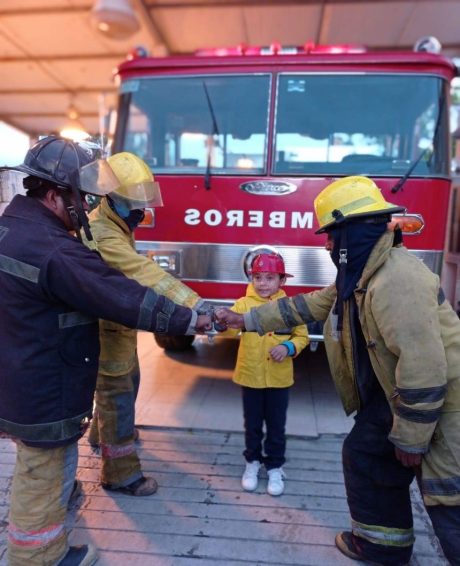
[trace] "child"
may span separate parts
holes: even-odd
[[[304,325],[278,332],[271,332],[261,336],[254,332],[242,333],[233,381],[242,386],[242,392],[246,448],[243,453],[246,459],[246,468],[242,477],[242,488],[247,491],[257,490],[259,470],[263,462],[268,474],[267,492],[273,496],[281,495],[284,490],[284,473],[282,467],[285,461],[285,448],[286,444],[285,431],[289,389],[293,382],[293,365],[292,358],[298,355],[308,344],[307,326]],[[280,288],[291,275],[286,273],[283,259],[280,255],[263,253],[254,258],[251,265],[251,282],[248,286],[245,297],[240,298],[231,309],[238,313],[243,313],[266,302],[287,296]],[[267,430],[263,441],[263,428],[264,423]]]

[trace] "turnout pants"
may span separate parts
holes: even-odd
[[[78,446],[76,442],[68,446],[56,448],[39,448],[27,446],[17,440],[17,455],[11,493],[8,535],[8,566],[54,566],[64,557],[68,549],[68,540],[64,524],[67,512],[67,507],[74,483],[78,458]]]
[[[356,416],[354,427],[345,440],[343,447],[343,466],[347,496],[352,522],[353,540],[363,558],[380,564],[397,565],[407,564],[411,557],[414,539],[412,511],[409,487],[414,477],[413,469],[403,467],[395,457],[394,446],[387,438],[391,427],[392,416],[386,400],[383,396],[376,396],[375,400]]]
[[[443,551],[451,566],[460,566],[460,506],[453,506],[438,505],[434,506],[425,506],[430,517],[435,532],[442,547]]]
[[[114,488],[126,486],[142,477],[141,464],[137,454],[134,438],[135,405],[139,384],[140,374],[138,364],[133,371],[123,375],[113,376],[100,373],[97,378],[96,392],[95,396],[96,404],[95,414],[90,431],[90,443],[100,445],[102,460],[101,481],[103,485],[109,485]]]

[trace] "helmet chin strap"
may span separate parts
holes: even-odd
[[[71,203],[70,205],[66,207],[73,226],[73,228],[75,232],[77,237],[80,241],[82,240],[80,230],[80,225],[77,212],[76,212],[75,208]]]
[[[81,235],[80,231],[82,227],[88,241],[93,241],[93,237],[89,225],[87,216],[83,208],[80,189],[79,173],[77,169],[71,176],[71,181],[72,193],[74,197],[74,204],[67,207],[70,217],[78,238],[81,242]]]
[[[338,272],[336,280],[337,297],[334,314],[337,314],[337,331],[343,331],[343,312],[344,314],[343,296],[348,259],[347,238],[347,227],[344,223],[340,233],[340,239],[338,243],[339,247],[339,259]]]

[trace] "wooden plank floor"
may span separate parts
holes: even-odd
[[[155,475],[160,486],[157,494],[151,497],[137,498],[105,492],[98,483],[100,462],[98,454],[93,454],[85,438],[81,440],[78,476],[83,482],[84,493],[72,508],[69,520],[72,543],[91,541],[98,547],[99,557],[98,566],[193,566],[197,564],[222,566],[239,564],[288,566],[345,566],[355,563],[342,556],[334,547],[335,532],[349,527],[349,515],[344,491],[340,452],[343,435],[323,435],[315,439],[289,437],[286,468],[287,477],[285,493],[280,497],[272,497],[266,493],[266,479],[263,473],[257,492],[247,493],[241,490],[243,434],[232,432],[146,427],[141,429],[140,453],[145,473]],[[418,494],[414,489],[413,502],[417,540],[411,566],[440,566],[447,564],[441,557]],[[6,566],[6,541],[7,511],[15,451],[14,444],[9,440],[0,438],[0,566]]]

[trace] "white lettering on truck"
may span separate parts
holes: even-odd
[[[186,209],[184,218],[184,222],[191,226],[196,226],[203,222],[209,226],[213,227],[223,225],[229,227],[244,227],[244,226],[257,228],[264,227],[265,224],[272,228],[284,228],[288,225],[291,229],[302,228],[312,229],[313,224],[313,213],[294,211],[290,214],[284,211],[272,211],[268,214],[263,211],[254,211],[232,210],[227,211],[225,215],[217,209],[211,209],[207,210],[202,213],[197,209]]]

